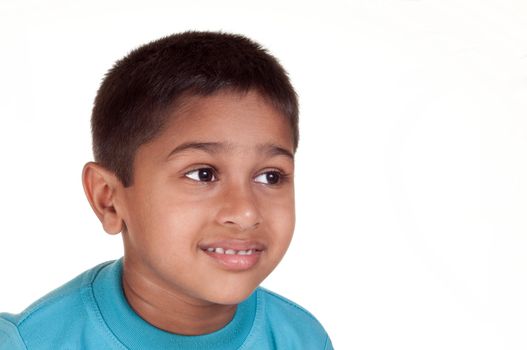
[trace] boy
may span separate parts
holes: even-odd
[[[241,36],[221,33],[187,32],[160,39],[138,48],[116,63],[106,76],[96,96],[92,116],[93,149],[96,162],[86,164],[83,171],[83,183],[87,199],[108,234],[123,233],[124,258],[95,267],[39,300],[19,315],[0,314],[0,349],[333,349],[328,336],[314,317],[295,304],[258,286],[277,265],[287,250],[294,229],[294,155],[298,141],[298,109],[296,95],[283,69],[277,61],[257,44]]]

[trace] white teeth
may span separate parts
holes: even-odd
[[[253,254],[254,251],[251,249],[247,250],[243,250],[237,252],[239,253],[236,254],[241,255],[249,255]]]
[[[232,249],[225,249],[220,247],[216,248],[211,247],[206,249],[208,253],[209,252],[214,252],[218,254],[237,255],[251,255],[256,252],[252,249],[244,250],[239,250],[239,251]]]

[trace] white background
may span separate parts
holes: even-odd
[[[91,158],[89,119],[93,98],[105,71],[132,48],[166,34],[191,29],[239,32],[260,42],[282,61],[299,93],[301,102],[301,142],[297,157],[297,231],[288,255],[264,285],[298,302],[315,314],[330,334],[337,349],[527,349],[527,3],[523,1],[328,1],[322,2],[172,1],[4,1],[0,2],[0,310],[18,312],[41,295],[100,262],[121,256],[121,238],[106,236],[85,199],[80,180],[82,165]]]

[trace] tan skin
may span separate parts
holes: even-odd
[[[238,304],[248,297],[276,266],[285,254],[292,237],[295,219],[294,198],[294,149],[290,128],[284,116],[253,90],[246,94],[223,92],[207,97],[191,97],[183,107],[174,112],[165,129],[152,141],[138,148],[134,161],[132,186],[124,187],[113,173],[93,162],[86,164],[83,173],[83,183],[88,200],[107,233],[116,234],[122,231],[124,245],[123,290],[130,305],[144,320],[159,328],[176,334],[195,335],[210,333],[223,327],[232,319]],[[225,240],[248,244],[257,244],[261,249],[257,262],[248,269],[236,270],[225,267],[206,253],[203,248]]]

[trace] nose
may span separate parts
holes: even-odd
[[[217,220],[221,225],[235,228],[241,232],[254,229],[262,223],[262,217],[259,210],[258,201],[255,194],[250,189],[240,186],[232,186],[224,190],[226,191],[221,199],[221,208],[218,213]]]

